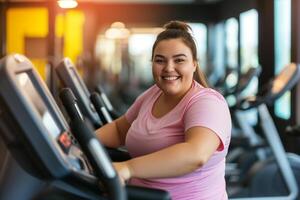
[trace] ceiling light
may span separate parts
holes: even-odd
[[[114,22],[108,30],[106,30],[105,34],[106,38],[113,39],[123,39],[127,38],[130,34],[130,31],[126,28],[124,23],[120,22]]]
[[[59,7],[64,8],[73,8],[77,7],[78,3],[76,0],[59,0],[57,1],[59,6]]]

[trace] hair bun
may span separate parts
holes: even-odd
[[[190,26],[186,23],[181,21],[172,21],[168,22],[168,23],[164,25],[164,27],[166,30],[171,29],[175,29],[188,32],[192,30]]]

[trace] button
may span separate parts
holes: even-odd
[[[61,134],[58,139],[58,142],[60,145],[65,151],[66,152],[68,152],[72,144],[72,142],[70,138],[69,137],[67,132],[65,132]]]

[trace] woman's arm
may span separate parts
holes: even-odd
[[[215,151],[216,151],[221,142],[218,136],[211,130],[207,128],[203,127],[193,127],[188,129],[185,135],[186,135],[185,142],[177,144],[153,153],[143,156],[132,159],[131,160],[119,163],[113,163],[118,172],[122,180],[127,180],[132,177],[143,178],[163,178],[179,176],[184,175],[193,171],[204,165]]]
[[[120,117],[112,122],[107,124],[100,128],[95,131],[96,134],[98,139],[100,140],[103,145],[108,147],[115,148],[120,147],[118,146],[124,145],[127,132],[130,127],[130,122],[129,124],[125,117],[124,115]]]

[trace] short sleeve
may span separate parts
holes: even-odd
[[[144,99],[142,95],[138,97],[135,101],[129,108],[125,114],[125,117],[127,121],[128,121],[131,125],[133,121],[134,121],[138,114],[143,102],[143,98]]]
[[[201,95],[197,96],[190,101],[187,109],[184,115],[184,126],[186,132],[189,128],[199,126],[207,128],[211,130],[220,138],[221,142],[220,146],[218,147],[218,151],[222,151],[227,144],[227,147],[230,140],[231,128],[231,118],[228,106],[225,100],[221,95],[216,92],[211,92],[205,95]]]
[[[134,102],[129,108],[126,112],[125,115],[126,120],[131,124],[136,119],[141,108],[144,102],[149,96],[153,95],[154,92],[158,90],[156,86],[154,85],[137,97],[137,98]]]

